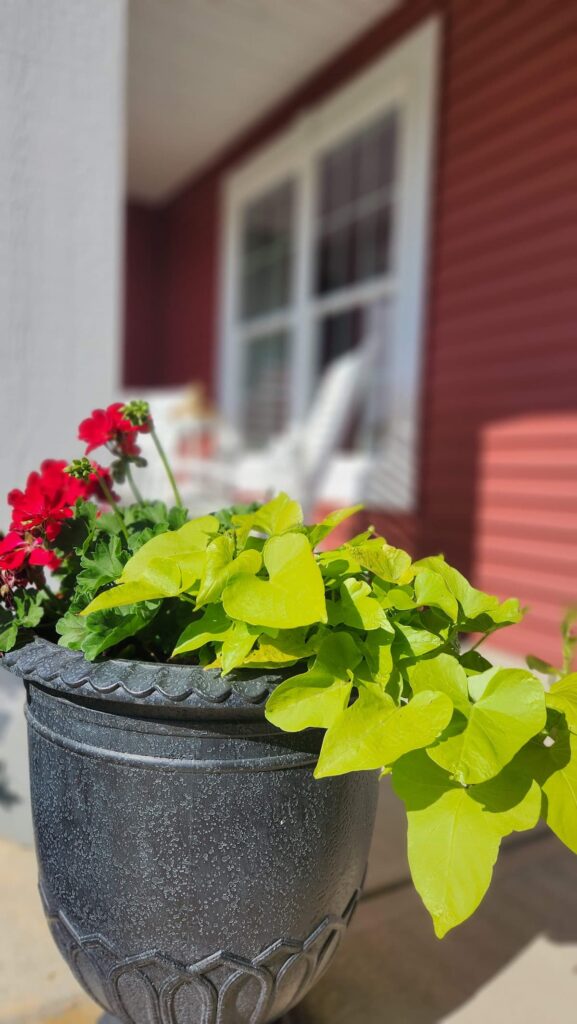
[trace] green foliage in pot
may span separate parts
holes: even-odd
[[[577,674],[570,674],[573,643],[570,618],[564,625],[564,666],[558,669],[533,658],[527,668],[496,668],[477,651],[481,640],[518,621],[523,614],[516,600],[501,601],[476,589],[440,555],[416,560],[368,530],[336,548],[326,549],[329,533],[359,509],[340,509],[313,526],[304,524],[300,505],[283,493],[261,506],[225,510],[190,521],[182,508],[140,501],[121,510],[107,486],[113,511],[100,514],[86,496],[77,497],[51,540],[43,533],[42,545],[59,559],[60,588],[54,593],[32,570],[13,585],[0,613],[0,645],[5,649],[26,638],[30,629],[46,636],[60,635],[59,643],[94,659],[104,654],[194,663],[223,672],[282,670],[289,676],[269,696],[265,713],[269,721],[288,733],[314,727],[326,731],[315,775],[319,779],[354,771],[375,771],[391,775],[393,789],[407,807],[409,863],[414,881],[440,937],[472,914],[487,890],[503,836],[534,828],[541,817],[572,851],[577,853]],[[473,647],[462,643],[467,634],[481,635]],[[550,675],[549,691],[533,670]],[[120,450],[120,461],[139,457]],[[94,469],[75,470],[86,479]]]

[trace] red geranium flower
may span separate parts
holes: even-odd
[[[42,545],[41,539],[36,537],[29,533],[23,535],[15,531],[11,531],[0,542],[0,571],[18,574],[26,565],[56,569],[61,561],[51,552],[45,549]]]
[[[78,433],[79,439],[86,442],[86,454],[101,446],[112,444],[118,449],[119,453],[128,456],[137,456],[140,451],[135,442],[135,434],[139,432],[139,427],[131,423],[122,413],[123,403],[118,402],[112,404],[105,409],[99,409],[93,410],[92,414],[80,424]]]
[[[119,496],[113,490],[114,485],[112,475],[109,469],[100,465],[96,462],[92,462],[94,472],[84,484],[85,494],[82,496],[87,499],[93,498],[99,501],[106,501],[104,493],[100,485],[101,479],[115,500],[120,500]]]
[[[85,496],[87,486],[63,472],[67,464],[64,460],[47,460],[42,463],[40,473],[34,472],[29,475],[25,490],[12,490],[8,496],[8,502],[13,508],[12,527],[21,532],[41,532],[50,542],[56,538],[64,521],[72,516],[72,507],[78,498]]]

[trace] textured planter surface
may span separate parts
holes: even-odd
[[[377,777],[369,772],[315,782],[312,773],[321,737],[315,732],[285,735],[263,720],[264,701],[279,677],[231,680],[191,667],[174,667],[114,662],[91,666],[80,656],[39,640],[6,658],[5,664],[27,680],[32,797],[42,895],[55,940],[82,984],[104,1008],[129,1024],[267,1024],[296,1003],[328,964],[357,902],[364,875],[375,812]]]

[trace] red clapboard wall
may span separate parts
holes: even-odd
[[[531,609],[524,624],[501,634],[500,644],[514,652],[532,651],[550,659],[558,654],[557,626],[564,608],[577,601],[577,64],[577,4],[572,0],[408,0],[305,86],[168,205],[150,212],[143,232],[141,207],[129,206],[127,224],[127,383],[169,384],[200,377],[212,385],[216,353],[216,306],[218,290],[219,191],[223,175],[240,157],[267,139],[301,108],[326,94],[380,55],[433,10],[440,12],[444,31],[424,376],[422,393],[421,492],[415,515],[394,517],[368,512],[389,540],[421,553],[441,550],[481,586],[503,596],[516,593]],[[155,360],[143,340],[141,358],[135,327],[141,314],[131,297],[148,288],[137,268],[150,277],[153,268],[156,310],[150,313],[158,335]],[[143,258],[141,247],[152,244],[155,258]]]

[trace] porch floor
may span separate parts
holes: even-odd
[[[504,849],[491,892],[474,918],[440,942],[435,939],[427,916],[410,885],[403,880],[372,889],[361,904],[331,968],[300,1007],[290,1017],[290,1024],[486,1024],[539,1024],[572,1019],[577,1001],[577,861],[546,832],[529,839],[521,838]],[[3,840],[0,844],[0,1024],[103,1024],[100,1013],[81,993],[52,944],[43,919],[36,889],[36,869],[33,851]]]

